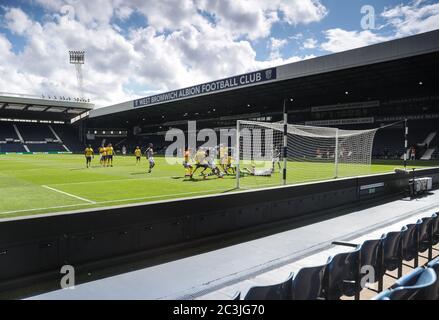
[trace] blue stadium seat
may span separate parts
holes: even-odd
[[[433,219],[432,224],[432,231],[431,229],[432,235],[432,239],[433,245],[435,245],[439,243],[439,212],[436,213],[432,215]]]
[[[392,286],[392,288],[381,293],[373,298],[373,300],[429,300],[433,297],[430,296],[431,289],[437,282],[437,276],[434,270],[431,268],[423,269],[425,268],[418,268],[413,271],[399,280],[399,286]]]
[[[354,295],[356,299],[359,299],[359,293],[361,289],[359,281],[359,265],[360,247],[357,247],[354,251],[343,253],[341,253],[329,258],[328,265],[326,269],[325,282],[326,280],[326,298],[329,300],[336,300],[345,295],[350,297]]]
[[[411,286],[415,284],[417,279],[422,273],[424,269],[425,268],[419,267],[417,267],[417,268],[397,280],[390,288],[390,289],[394,289],[398,287],[405,286]]]
[[[319,266],[303,268],[299,270],[293,280],[292,285],[292,300],[316,300],[324,297],[324,277],[327,264]]]
[[[403,227],[402,231],[396,232],[390,232],[382,236],[383,246],[383,272],[388,271],[392,271],[398,268],[398,277],[402,277],[402,232],[408,228]]]
[[[406,229],[402,230],[402,254],[403,260],[408,261],[414,260],[414,267],[418,267],[418,248],[419,244],[418,237],[418,227],[421,223],[419,222],[415,224],[410,224],[406,226]]]
[[[427,267],[432,268],[437,268],[435,267],[439,268],[439,257],[436,257],[434,260],[430,261],[427,265]]]
[[[421,219],[422,223],[418,226],[419,246],[418,251],[421,252],[428,250],[428,261],[432,260],[432,256],[433,238],[432,230],[435,217],[435,215],[433,215],[433,216]]]
[[[292,283],[293,273],[291,273],[286,280],[281,283],[273,285],[265,286],[258,286],[250,288],[243,300],[290,300],[292,291]]]
[[[438,279],[434,285],[428,290],[428,296],[433,300],[439,300],[439,257],[437,257],[437,258],[431,261],[427,264],[427,267],[433,269],[435,272],[438,278]]]
[[[391,290],[387,289],[389,290],[385,290],[381,292],[377,295],[372,298],[371,300],[392,300],[390,299],[391,295]]]

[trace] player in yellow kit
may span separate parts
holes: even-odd
[[[109,166],[113,167],[113,163],[114,149],[112,146],[111,142],[107,147],[106,150],[107,155],[106,158],[107,162],[107,166]]]
[[[228,155],[228,149],[226,146],[222,145],[221,144],[219,149],[220,157],[220,163],[221,167],[225,173],[227,173]]]
[[[134,153],[136,157],[136,165],[138,165],[139,164],[141,160],[142,152],[139,146],[137,146],[134,152]]]
[[[231,170],[232,174],[235,174],[236,172],[235,168],[232,165],[233,158],[232,157],[230,153],[227,157],[227,162],[225,170],[226,174],[230,174],[229,173]]]
[[[92,145],[88,145],[84,152],[86,160],[86,167],[90,169],[92,157],[94,157],[94,152],[91,146]]]
[[[101,166],[105,166],[106,158],[106,148],[103,146],[102,145],[99,149],[100,157],[100,162]]]
[[[184,153],[184,158],[183,165],[185,169],[185,177],[191,177],[192,175],[192,171],[193,167],[192,166],[189,162],[190,160],[190,150],[191,149],[187,148]]]

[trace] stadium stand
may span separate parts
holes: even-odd
[[[26,152],[25,147],[24,149],[23,144],[19,143],[7,143],[3,144],[4,143],[0,144],[0,152]]]
[[[2,122],[0,126],[0,152],[24,152],[25,150],[22,145],[12,124],[6,122]]]
[[[55,144],[50,143],[46,144],[29,144],[27,145],[30,152],[66,152],[66,149],[60,144]]]
[[[11,123],[2,122],[0,126],[0,141],[5,141],[8,139],[18,140],[18,137]]]
[[[21,123],[23,122],[12,123],[4,122],[0,127],[0,152],[82,152],[85,146],[84,144],[79,141],[77,131],[72,127],[67,125],[36,123]]]
[[[435,136],[431,141],[429,147],[429,148],[434,149],[431,155],[431,159],[439,159],[439,130],[438,130]]]
[[[245,296],[244,300],[267,300],[271,299],[284,300],[303,300],[320,299],[337,300],[343,297],[351,297],[360,298],[359,294],[363,289],[360,282],[363,266],[372,266],[375,271],[375,282],[379,282],[378,291],[382,291],[372,299],[375,300],[439,300],[439,256],[433,260],[433,251],[439,251],[433,247],[439,243],[439,216],[434,212],[431,216],[423,218],[414,223],[405,225],[400,231],[383,234],[380,239],[368,240],[359,245],[342,242],[332,242],[336,245],[356,247],[351,251],[340,253],[330,257],[325,265],[301,268],[295,276],[291,273],[287,280],[273,285],[251,287]],[[383,291],[383,279],[387,271],[398,269],[398,279],[387,289]],[[414,266],[408,266],[414,270],[403,276],[402,267],[404,263],[414,260]],[[428,252],[427,263],[422,266],[418,266],[418,260],[422,252]]]
[[[373,151],[373,157],[380,159],[398,159],[404,153],[403,128],[389,128],[387,129],[378,130],[375,137],[375,141]]]
[[[81,152],[85,149],[85,144],[79,141],[78,133],[76,129],[74,127],[67,125],[60,125],[54,124],[56,125],[52,125],[52,127],[56,133],[60,138],[64,144],[65,145],[67,146],[70,151],[75,152]]]
[[[31,123],[17,123],[16,125],[24,140],[25,141],[46,141],[46,139],[50,139],[54,140],[56,139],[52,132],[50,130],[47,124]]]

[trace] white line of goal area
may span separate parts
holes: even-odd
[[[2,212],[0,212],[0,215],[4,215],[9,214],[30,212],[57,209],[69,208],[83,206],[88,206],[105,204],[116,203],[120,203],[133,201],[153,199],[164,198],[171,198],[171,200],[178,200],[178,198],[172,198],[175,197],[188,195],[199,194],[199,195],[204,194],[227,191],[227,189],[212,189],[210,190],[198,191],[172,194],[160,195],[144,197],[133,198],[103,201],[90,203],[91,202],[76,204],[66,205],[49,207],[18,210]],[[77,196],[71,195],[72,196],[76,197]]]

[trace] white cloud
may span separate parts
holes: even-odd
[[[322,43],[321,46],[322,49],[331,52],[337,52],[344,51],[377,43],[389,40],[392,38],[378,35],[374,33],[369,30],[357,31],[349,31],[338,28],[334,29],[325,30],[324,34],[326,38],[326,42]]]
[[[322,5],[320,1],[316,0],[282,0],[280,1],[272,1],[278,3],[280,10],[284,13],[285,17],[285,21],[291,24],[296,25],[301,23],[305,24],[319,21],[329,13],[326,7]]]
[[[308,23],[322,19],[327,11],[317,0],[267,1],[260,0],[246,1],[221,1],[221,7],[218,1],[196,0],[129,0],[87,1],[65,0],[35,0],[46,9],[46,16],[38,23],[19,8],[6,9],[5,19],[10,30],[25,37],[26,43],[20,53],[14,53],[8,40],[0,34],[1,75],[0,86],[3,91],[21,92],[35,94],[49,94],[77,96],[77,87],[74,67],[68,63],[68,49],[86,49],[86,63],[84,67],[84,78],[85,94],[99,106],[130,100],[147,91],[167,90],[280,64],[301,60],[300,56],[282,58],[279,52],[287,40],[277,39],[271,42],[274,53],[268,61],[258,61],[251,41],[270,35],[272,26],[276,21],[293,24]],[[122,30],[115,24],[114,17],[127,21],[135,10],[144,16],[146,27],[133,30]],[[133,92],[133,87],[142,89]]]
[[[16,8],[6,9],[5,19],[7,28],[13,32],[14,33],[21,35],[25,33],[28,29],[32,27],[32,23],[28,18],[26,14],[20,9]]]
[[[280,58],[281,56],[280,50],[288,43],[288,40],[284,39],[279,39],[272,37],[271,36],[268,46],[270,50],[270,59],[273,60]]]
[[[201,9],[213,14],[216,23],[221,27],[238,36],[245,35],[250,39],[255,39],[269,36],[273,24],[277,22],[283,22],[291,25],[306,24],[319,21],[325,17],[327,13],[327,9],[321,4],[319,0],[273,0],[269,1],[263,0],[240,1],[234,0],[199,0],[198,3]]]
[[[303,38],[303,33],[300,32],[291,36],[289,36],[289,39],[295,40],[299,40]]]
[[[396,31],[396,36],[400,37],[429,31],[439,29],[439,3],[430,4],[426,4],[425,1],[419,0],[407,5],[401,4],[393,8],[386,9],[381,15]]]
[[[384,9],[380,16],[384,19],[384,25],[373,31],[369,30],[357,31],[350,31],[338,28],[330,29],[323,32],[327,40],[321,44],[321,48],[330,52],[337,52],[365,46],[402,37],[429,31],[439,29],[439,3],[431,4],[424,0],[416,0],[406,4],[400,4],[394,7]],[[378,32],[385,27],[390,27],[392,32],[388,35],[382,35]]]
[[[318,41],[316,39],[312,38],[310,38],[306,39],[303,43],[303,48],[308,49],[313,49],[317,47],[317,45]]]

